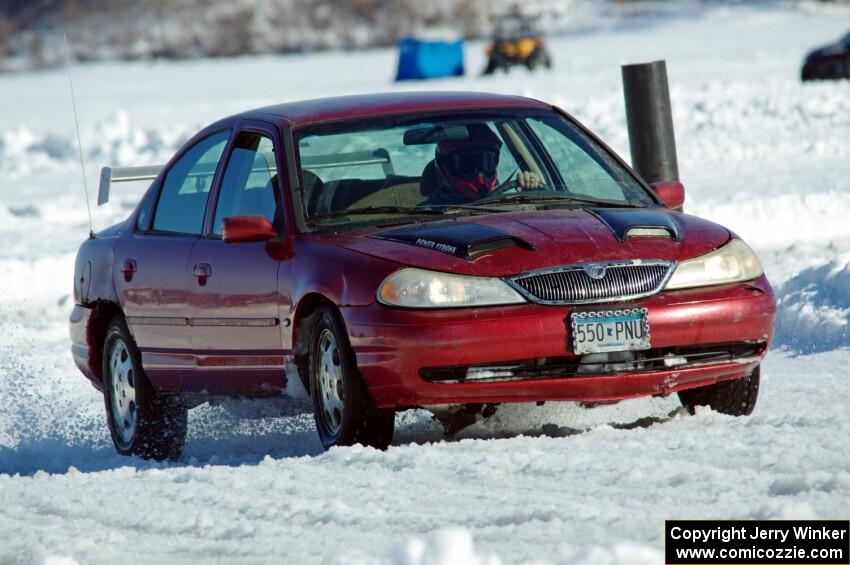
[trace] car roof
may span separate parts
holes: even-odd
[[[380,93],[323,98],[278,104],[257,109],[238,115],[243,118],[276,117],[288,121],[295,127],[344,119],[402,113],[410,113],[441,110],[510,108],[524,108],[551,109],[551,106],[537,100],[519,96],[474,92],[436,91],[415,91],[409,92]]]

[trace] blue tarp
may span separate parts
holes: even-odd
[[[464,72],[463,51],[463,40],[458,40],[454,42],[420,40],[413,37],[405,37],[399,40],[399,59],[396,80],[423,79],[451,76],[462,76]]]

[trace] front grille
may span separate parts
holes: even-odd
[[[528,273],[507,279],[516,289],[533,302],[548,304],[566,304],[589,303],[619,300],[627,300],[647,296],[659,291],[671,272],[672,263],[663,261],[651,261],[653,262],[592,264],[571,266]]]

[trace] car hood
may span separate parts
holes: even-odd
[[[500,213],[426,222],[391,228],[375,228],[370,230],[327,236],[327,242],[361,253],[411,266],[440,271],[483,276],[505,276],[543,268],[580,263],[642,259],[654,259],[678,261],[702,255],[719,247],[730,239],[730,232],[717,224],[692,216],[665,209],[571,209]],[[664,237],[627,237],[628,229],[639,228],[652,228]]]

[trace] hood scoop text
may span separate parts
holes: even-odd
[[[678,220],[671,214],[648,209],[629,209],[591,208],[586,211],[594,216],[608,228],[618,240],[623,241],[630,237],[665,237],[680,241],[683,231]]]
[[[420,224],[376,233],[370,236],[374,238],[395,241],[437,251],[470,260],[482,253],[512,247],[516,247],[534,251],[535,247],[529,242],[498,229],[485,225],[461,222]]]

